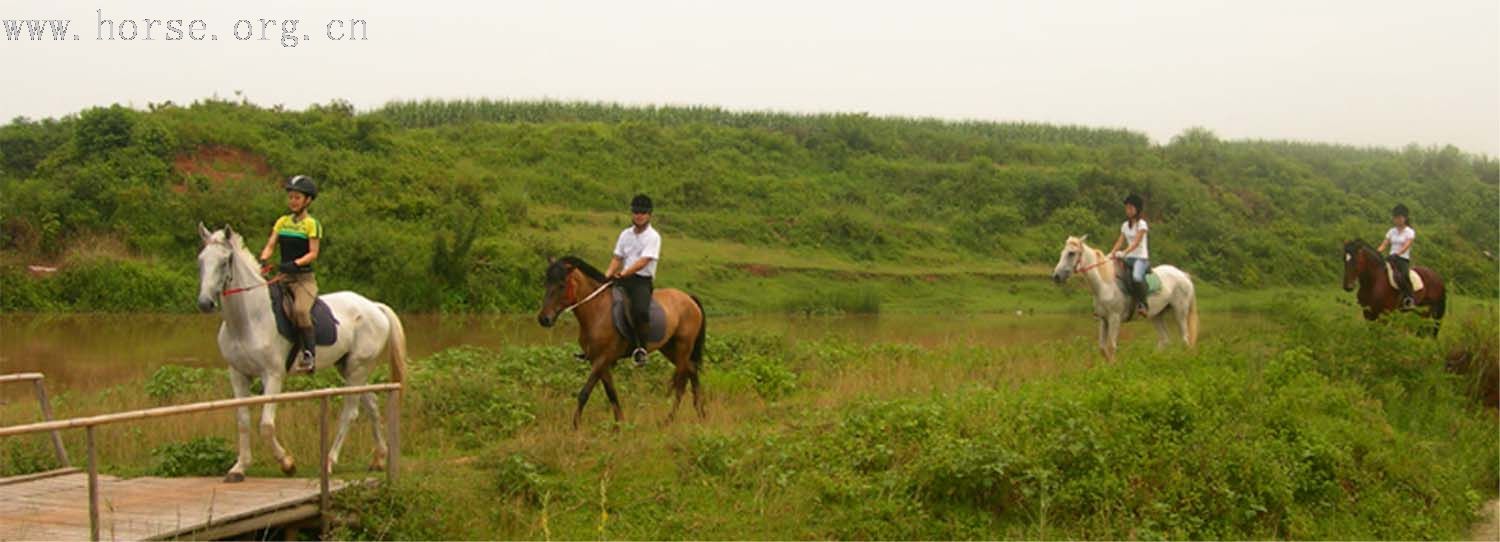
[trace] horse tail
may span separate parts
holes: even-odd
[[[1188,343],[1189,347],[1195,347],[1198,334],[1199,319],[1197,302],[1195,298],[1190,301],[1188,312]]]
[[[381,303],[376,303],[388,320],[390,327],[387,343],[390,357],[391,381],[398,383],[403,382],[406,373],[407,355],[406,339],[403,326],[400,319],[389,306]]]
[[[690,357],[691,361],[693,361],[696,369],[701,369],[703,350],[706,337],[706,312],[704,312],[701,300],[695,296],[690,294],[689,297],[694,301],[700,312],[700,324]]]

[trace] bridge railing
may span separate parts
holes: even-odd
[[[50,402],[43,383],[44,377],[42,373],[30,372],[32,373],[21,373],[0,375],[0,384],[13,383],[31,382],[38,402],[43,421],[52,421],[52,414]],[[65,448],[62,443],[60,431],[52,429],[51,436],[54,452],[61,467],[66,468],[71,466]]]
[[[61,430],[84,428],[86,435],[90,528],[91,540],[99,540],[99,505],[95,427],[110,424],[265,404],[317,399],[321,401],[320,426],[320,511],[327,513],[330,498],[328,457],[330,398],[336,396],[381,392],[387,392],[387,421],[389,454],[387,468],[388,481],[397,480],[400,454],[399,409],[401,383],[387,383],[362,386],[334,388],[186,404],[5,427],[0,427],[0,437],[4,437],[41,432],[53,432],[55,445],[61,450],[61,442],[56,433]],[[35,375],[34,381],[40,382],[41,374],[29,373],[24,375],[5,375],[6,377]],[[1,376],[0,382],[10,381]],[[19,377],[10,380],[25,380]]]

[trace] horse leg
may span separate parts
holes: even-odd
[[[601,369],[600,363],[596,362],[592,371],[577,396],[577,407],[573,419],[573,426],[576,431],[579,427],[582,410],[588,401],[593,387],[600,378]]]
[[[674,399],[672,408],[664,423],[671,423],[674,421],[680,406],[681,401],[684,394],[688,379],[688,374],[679,367],[674,371],[671,383],[674,395]]]
[[[614,429],[618,430],[620,425],[623,424],[623,413],[613,384],[612,373],[609,369],[605,369],[601,376],[601,380],[608,399],[610,401],[616,422]]]
[[[250,409],[247,405],[236,408],[237,433],[238,437],[238,458],[225,477],[225,482],[232,483],[242,482],[245,478],[244,472],[252,462],[252,451],[250,439]],[[251,392],[251,378],[235,369],[229,368],[229,374],[235,398],[244,398],[249,396]]]
[[[1193,345],[1193,341],[1190,336],[1189,319],[1192,309],[1190,305],[1185,311],[1180,309],[1174,305],[1174,313],[1182,340],[1184,344],[1191,348]],[[1189,303],[1195,303],[1195,300],[1190,300]]]
[[[383,471],[386,465],[386,461],[389,451],[384,430],[384,425],[377,401],[376,394],[372,392],[362,395],[361,402],[372,422],[375,445],[375,453],[369,468],[374,471]]]
[[[1151,317],[1154,326],[1158,334],[1158,340],[1156,346],[1156,350],[1163,350],[1169,343],[1169,336],[1164,314],[1164,310]],[[1174,309],[1173,312],[1179,312]]]
[[[1118,345],[1118,338],[1120,331],[1120,315],[1110,316],[1109,335],[1109,350],[1108,359],[1111,363],[1115,362]]]
[[[345,396],[342,401],[338,424],[332,444],[327,451],[327,467],[330,472],[338,460],[342,446],[352,423],[358,416],[359,402],[359,397]],[[368,379],[368,369],[356,363],[346,363],[346,368],[344,376],[346,386],[360,386],[365,385]],[[359,369],[347,369],[347,367],[362,367]]]
[[[1108,336],[1109,325],[1107,318],[1099,318],[1099,346],[1101,353],[1107,361],[1112,361],[1112,357],[1109,349]]]
[[[277,438],[275,427],[276,403],[266,403],[262,409],[262,418],[260,427],[263,438],[269,442],[272,452],[284,474],[289,476],[294,474],[296,469],[294,457],[285,450]],[[265,396],[280,394],[283,384],[284,374],[269,372],[262,375]]]
[[[701,386],[698,371],[695,369],[689,373],[689,377],[692,388],[694,406],[697,411],[700,420],[706,419],[706,411],[704,399],[700,392]]]

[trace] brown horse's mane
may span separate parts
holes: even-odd
[[[549,267],[546,273],[546,284],[554,284],[565,279],[570,268],[577,269],[594,280],[601,283],[607,280],[604,274],[596,268],[579,258],[571,255],[556,259]]]
[[[1369,257],[1378,262],[1383,261],[1378,251],[1372,246],[1361,239],[1355,239],[1346,243],[1346,252],[1352,255],[1356,252],[1367,252]]]

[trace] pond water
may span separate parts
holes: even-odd
[[[215,339],[220,320],[216,314],[10,314],[0,315],[0,374],[33,371],[45,374],[48,392],[93,390],[128,382],[141,382],[162,364],[173,364],[211,368],[224,367]],[[933,315],[888,314],[815,317],[768,315],[709,318],[709,333],[759,331],[783,335],[793,341],[839,336],[862,342],[903,342],[929,347],[953,344],[1001,346],[1077,337],[1094,338],[1097,326],[1090,314],[1021,314]],[[569,316],[550,329],[539,327],[533,315],[462,315],[402,314],[412,359],[418,359],[449,347],[466,344],[494,348],[516,345],[567,345],[576,342],[577,326]],[[1204,313],[1203,329],[1260,320],[1257,316],[1225,313]],[[1121,337],[1122,342],[1136,336],[1155,337],[1149,323],[1127,323]],[[13,385],[0,389],[0,399],[30,398],[28,386]]]

